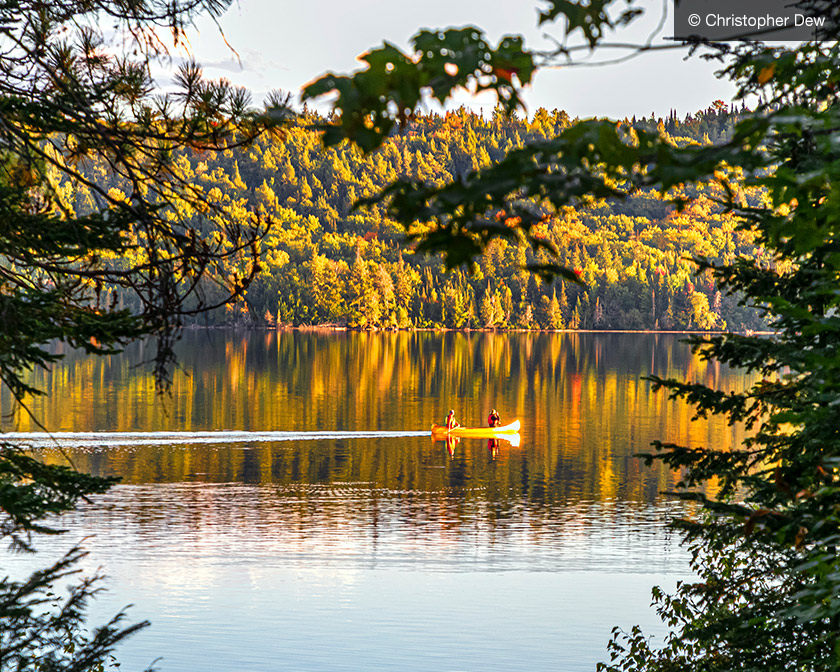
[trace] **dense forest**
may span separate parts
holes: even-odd
[[[718,291],[708,276],[698,275],[692,257],[730,260],[738,255],[760,259],[763,253],[748,232],[737,230],[737,221],[715,204],[718,187],[692,188],[688,207],[678,212],[656,192],[640,193],[620,202],[593,201],[557,212],[547,211],[538,236],[557,247],[560,263],[575,270],[583,284],[563,282],[546,283],[523,268],[528,264],[550,262],[547,252],[496,240],[473,268],[446,272],[438,258],[412,254],[403,241],[404,228],[388,218],[382,203],[354,209],[357,200],[373,196],[399,176],[442,184],[487,166],[528,141],[551,137],[576,122],[563,111],[538,109],[529,120],[496,113],[481,115],[464,110],[421,116],[369,156],[349,144],[324,150],[314,127],[325,120],[307,109],[280,137],[265,137],[245,149],[213,154],[182,151],[174,161],[178,177],[199,188],[212,208],[207,213],[186,211],[178,214],[204,233],[251,215],[247,206],[254,206],[270,229],[262,241],[263,262],[242,301],[198,318],[200,324],[254,326],[336,325],[360,328],[473,328],[568,329],[755,330],[763,326],[757,310],[739,305],[738,298]],[[655,129],[676,144],[710,144],[726,139],[736,121],[750,110],[730,108],[719,101],[706,110],[679,119],[675,113],[623,121],[638,128]],[[89,193],[67,188],[61,196],[76,212],[96,207]],[[110,185],[112,195],[121,196],[119,181],[101,165],[88,166],[96,181]],[[760,193],[743,193],[745,201],[759,203]],[[230,267],[231,276],[245,271]]]

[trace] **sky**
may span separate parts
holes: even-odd
[[[426,0],[422,3],[402,3],[380,0],[238,0],[219,21],[224,37],[212,21],[201,19],[190,36],[191,55],[202,65],[208,78],[224,77],[252,91],[255,104],[263,101],[267,92],[277,88],[297,94],[303,85],[329,70],[343,75],[361,67],[356,57],[386,40],[405,48],[411,36],[421,28],[475,25],[483,29],[493,44],[504,34],[523,34],[530,49],[547,48],[550,44],[543,34],[562,35],[560,25],[537,28],[537,3],[519,0],[504,2],[481,0]],[[644,54],[618,65],[581,65],[540,70],[525,96],[529,115],[540,107],[566,110],[571,116],[619,118],[648,115],[653,111],[662,116],[675,108],[680,116],[708,107],[715,99],[731,100],[735,90],[729,82],[717,79],[713,73],[721,66],[693,57],[687,60],[681,50]],[[647,10],[645,19],[615,35],[616,41],[645,41],[661,17],[665,0],[636,0]],[[465,94],[454,102],[487,111],[493,108],[493,99],[472,100]],[[605,50],[587,58],[590,63],[626,53]],[[665,36],[672,32],[670,15],[661,34]]]

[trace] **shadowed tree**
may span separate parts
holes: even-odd
[[[198,67],[189,63],[178,70],[176,93],[157,96],[150,72],[151,62],[167,56],[167,43],[178,44],[198,12],[218,17],[229,4],[218,0],[61,0],[50,2],[21,1],[0,5],[0,357],[0,379],[22,404],[26,395],[39,393],[26,382],[26,372],[59,359],[47,346],[55,339],[97,355],[114,352],[131,339],[153,335],[158,343],[153,363],[157,380],[164,388],[183,318],[240,296],[259,269],[259,245],[266,228],[255,213],[231,223],[182,173],[178,159],[186,152],[212,152],[246,144],[281,121],[286,111],[278,99],[259,114],[250,108],[249,95],[225,82],[205,82]],[[54,582],[70,577],[83,552],[76,548],[58,563],[21,581],[0,580],[0,669],[83,671],[103,669],[115,644],[144,625],[124,626],[122,614],[100,629],[83,629],[85,604],[96,591],[96,578],[80,579],[64,600],[52,596]],[[19,549],[32,550],[32,534],[58,532],[43,519],[73,508],[79,500],[109,488],[113,481],[80,474],[68,468],[44,465],[4,443],[0,447],[0,533]],[[211,219],[224,223],[212,236],[207,233]]]
[[[662,460],[682,472],[675,495],[700,504],[700,516],[675,522],[684,533],[698,580],[681,584],[673,596],[654,591],[659,613],[672,632],[659,647],[637,628],[626,634],[618,631],[610,644],[611,662],[598,667],[612,672],[698,670],[840,670],[840,516],[840,293],[840,204],[838,200],[840,117],[836,88],[840,82],[839,5],[821,0],[800,0],[795,8],[827,19],[819,40],[770,46],[751,40],[731,44],[691,38],[687,46],[723,63],[722,75],[738,85],[738,99],[759,98],[759,109],[737,122],[728,138],[709,126],[717,143],[681,144],[670,139],[660,118],[637,126],[593,119],[562,130],[556,137],[531,140],[493,165],[441,186],[406,179],[391,183],[379,196],[421,251],[442,252],[449,267],[467,264],[495,238],[525,240],[539,250],[555,251],[538,234],[543,212],[602,198],[619,201],[648,188],[664,194],[678,210],[692,203],[690,188],[707,180],[718,188],[713,200],[732,216],[735,232],[750,232],[767,253],[765,258],[694,259],[700,271],[712,275],[723,293],[740,292],[744,302],[763,309],[775,333],[767,337],[735,335],[693,339],[703,355],[754,374],[755,382],[738,391],[721,391],[688,381],[653,379],[654,385],[695,405],[698,415],[719,414],[754,431],[741,446],[684,447],[657,443],[649,461]],[[539,10],[540,25],[563,22],[563,35],[552,53],[528,52],[517,37],[504,37],[498,53],[477,28],[419,32],[406,55],[388,44],[365,55],[369,68],[349,77],[327,75],[304,90],[311,97],[335,90],[341,114],[323,133],[327,144],[349,137],[369,152],[396,126],[405,126],[423,96],[446,102],[454,86],[497,91],[507,108],[516,107],[518,84],[529,83],[536,66],[574,62],[575,54],[602,47],[611,31],[633,20],[642,10],[630,2],[550,0]],[[674,303],[691,300],[695,319],[712,321],[707,295],[669,289],[661,325],[673,324]],[[579,293],[570,326],[587,325],[591,316],[591,296]],[[552,262],[534,266],[541,274],[574,278],[570,271]],[[758,189],[766,196],[758,203],[742,198],[744,187]],[[638,45],[627,57],[655,49],[674,49],[674,45]],[[719,486],[713,496],[697,487],[711,479]]]

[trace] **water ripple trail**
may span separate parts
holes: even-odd
[[[0,441],[16,444],[23,444],[31,448],[70,447],[93,447],[144,446],[182,444],[218,444],[295,441],[355,439],[366,438],[395,438],[429,436],[427,431],[261,431],[220,430],[214,431],[104,432],[13,432],[0,434]]]

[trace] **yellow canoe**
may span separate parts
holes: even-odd
[[[519,432],[521,424],[518,419],[506,425],[495,427],[457,427],[451,430],[447,430],[445,426],[434,424],[431,427],[431,432],[433,437],[445,438],[447,436],[455,437],[504,438],[508,435],[515,434]]]

